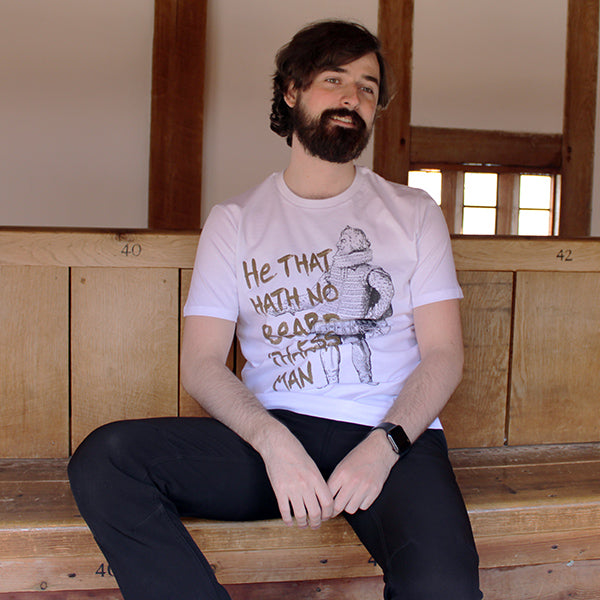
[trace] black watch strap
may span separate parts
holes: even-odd
[[[372,428],[374,429],[383,429],[386,433],[389,442],[393,449],[401,458],[408,453],[412,445],[407,435],[402,426],[389,422],[383,422]]]

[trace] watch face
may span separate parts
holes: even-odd
[[[403,455],[407,453],[411,446],[410,440],[406,434],[401,426],[396,426],[388,430],[388,438],[395,452],[401,455]]]
[[[400,453],[399,448],[394,439],[393,435],[390,433],[388,433],[387,436],[389,441],[392,446],[393,450],[398,454]]]

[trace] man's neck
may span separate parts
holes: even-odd
[[[285,182],[292,192],[303,198],[319,200],[336,196],[350,187],[355,177],[355,168],[352,162],[340,164],[324,161],[307,153],[295,138],[292,147],[290,162],[284,173]]]

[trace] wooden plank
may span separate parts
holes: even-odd
[[[199,233],[180,233],[162,234],[143,231],[132,232],[4,229],[0,227],[0,265],[104,266],[111,267],[174,267],[188,269],[193,268]],[[454,236],[452,242],[457,270],[489,270],[502,271],[521,270],[600,271],[600,238],[572,239],[511,237],[505,238],[494,236]]]
[[[577,463],[581,464],[596,463],[600,462],[600,442],[573,444],[549,444],[526,446],[505,446],[494,448],[481,448],[455,449],[450,451],[450,458],[455,469],[485,469],[491,467],[530,467]]]
[[[512,167],[540,169],[547,171],[558,171],[561,165],[562,134],[552,134],[521,133],[500,131],[414,126],[410,128],[411,135],[410,156],[411,164],[421,167],[432,165],[439,167],[454,165],[462,165],[466,163]]]
[[[559,231],[561,236],[590,236],[593,183],[597,89],[599,6],[598,0],[568,0],[566,74],[563,130],[561,196]]]
[[[480,572],[481,588],[487,600],[594,600],[599,597],[598,592],[600,588],[600,561],[570,561],[565,563],[525,566],[518,568],[485,569]]]
[[[39,482],[60,481],[67,481],[67,475],[66,471],[68,458],[52,458],[50,459],[0,459],[0,485],[9,482],[35,481]]]
[[[577,560],[600,559],[600,539],[597,528],[593,529],[563,532],[548,532],[533,534],[500,535],[495,537],[482,536],[475,538],[480,559],[480,567],[485,568],[512,567],[523,565],[551,563],[566,563]]]
[[[281,600],[281,598],[287,598],[291,600],[306,600],[316,598],[321,600],[380,600],[383,596],[383,579],[380,575],[371,577],[347,578],[311,581],[280,582],[249,584],[231,584],[226,586],[227,590],[231,596],[232,600]]]
[[[92,600],[123,600],[123,597],[119,590],[74,590],[73,591],[63,590],[56,592],[50,592],[46,591],[40,592],[13,592],[4,594],[0,593],[0,600]]]
[[[466,501],[477,537],[531,536],[549,533],[596,530],[600,518],[600,444],[590,444],[571,449],[559,447],[526,449],[504,448],[489,450],[490,464],[485,468],[485,458],[481,450],[452,451],[456,476]],[[88,530],[78,513],[71,495],[64,468],[62,479],[53,471],[55,463],[51,463],[51,476],[37,482],[29,478],[19,481],[4,474],[0,487],[0,498],[7,520],[0,524],[0,557],[37,557],[41,555],[69,556],[74,552],[83,555],[94,554],[97,550]],[[231,523],[189,519],[184,522],[200,546],[209,550],[242,550],[306,548],[359,545],[358,539],[342,518],[325,523],[318,531],[289,529],[279,519],[249,523]]]
[[[600,273],[532,273],[518,273],[517,278],[509,434],[509,444],[524,444],[596,441],[600,439],[600,414],[597,403],[597,392],[600,387],[600,303]]]
[[[344,577],[358,578],[380,576],[382,570],[370,560],[368,553],[360,545],[345,547],[268,549],[252,550],[243,552],[227,550],[206,550],[206,555],[220,580],[224,584],[276,581],[298,581]],[[63,557],[56,556],[40,558],[0,559],[0,570],[8,574],[0,583],[0,590],[22,591],[68,589],[112,589],[116,583],[105,560],[98,549],[94,554]],[[567,539],[570,546],[563,548],[563,534],[548,534],[539,541],[539,536],[529,537],[531,548],[527,551],[527,541],[524,535],[515,543],[516,536],[499,537],[492,540],[491,545],[478,538],[482,569],[502,567],[514,569],[524,564],[545,564],[536,561],[545,559],[555,564],[567,564],[585,560],[598,560],[598,540],[592,531],[584,532],[582,540]],[[590,545],[594,546],[595,552],[587,552]]]
[[[150,157],[149,198],[149,227],[153,229],[173,229],[184,230],[199,229],[201,225],[201,210],[203,117],[203,90],[205,66],[206,12],[207,0],[155,0]]]
[[[392,73],[396,89],[396,93],[389,105],[378,117],[374,133],[374,170],[388,180],[407,184],[410,159],[410,127],[412,72],[412,50],[414,7],[414,0],[380,0],[378,20],[379,26],[379,35],[383,48],[390,49],[386,57]]]
[[[69,451],[69,376],[68,308],[69,304],[68,269],[55,267],[0,266],[0,363],[3,373],[0,379],[0,457],[52,457],[67,456]]]
[[[342,597],[346,600],[380,600],[383,593],[383,582],[382,577],[365,577],[363,578],[346,578],[330,580],[283,582],[244,584],[229,584],[225,586],[232,600],[279,600],[283,597],[291,599],[305,599],[317,597],[321,600],[338,600]],[[65,591],[58,592],[19,592],[11,594],[0,594],[0,600],[66,600],[122,600],[124,596],[117,590],[103,590]]]
[[[318,549],[298,548],[291,552],[287,550],[251,550],[242,552],[220,551],[205,551],[206,556],[221,583],[249,583],[263,581],[295,581],[309,579],[374,576],[382,574],[380,568],[369,561],[369,556],[362,546],[346,547],[332,547]],[[106,561],[99,552],[95,556],[55,557],[41,559],[27,558],[0,560],[0,592],[10,591],[71,590],[75,589],[114,588],[116,582],[113,576],[109,575]],[[102,565],[106,573],[102,577]]]
[[[441,417],[450,447],[500,446],[504,443],[508,381],[513,278],[512,273],[492,272],[459,271],[458,277],[465,296],[461,304],[461,311],[465,352],[465,363],[462,381],[442,413]]]
[[[53,592],[42,591],[32,592],[18,592],[0,593],[0,600],[93,600],[123,600],[122,594],[117,590],[107,589],[109,590],[64,590]],[[234,600],[238,600],[234,596]]]
[[[584,240],[549,238],[530,239],[519,237],[503,238],[493,237],[453,236],[452,247],[457,270],[516,271],[600,272],[599,238]]]
[[[112,420],[153,416],[176,415],[178,398],[178,346],[179,274],[177,269],[73,268],[72,273],[72,345],[72,443],[74,449],[93,428]]]
[[[600,561],[586,561],[582,560],[529,566],[480,570],[480,584],[487,600],[554,600],[569,599],[590,600],[596,598],[600,583]],[[278,600],[283,597],[294,599],[318,598],[324,600],[380,600],[383,592],[383,582],[381,577],[365,577],[361,578],[327,580],[244,584],[229,584],[225,586],[232,600]],[[29,592],[0,594],[0,600],[89,600],[122,600],[122,595],[116,590],[65,591],[58,592]]]
[[[175,234],[153,233],[146,231],[91,231],[14,229],[0,228],[0,264],[17,265],[93,266],[122,267],[170,267],[193,268],[199,233],[179,233]]]
[[[452,451],[457,477],[469,509],[483,567],[511,566],[600,559],[600,537],[596,534],[600,517],[600,443],[563,447],[505,448]],[[40,461],[37,470],[43,485],[32,478],[33,461],[0,461],[0,503],[6,508],[5,498],[13,498],[13,503],[4,514],[10,518],[0,522],[0,571],[8,575],[0,578],[0,592],[92,588],[115,588],[106,563],[77,511],[70,493],[64,469],[66,462],[57,460]],[[186,526],[224,582],[292,580],[371,576],[378,571],[344,519],[336,519],[325,524],[317,531],[288,528],[280,520],[234,523],[186,519]],[[22,482],[13,481],[20,468],[25,475]]]

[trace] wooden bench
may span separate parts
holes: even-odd
[[[187,293],[197,240],[196,233],[116,232],[0,229],[0,599],[60,598],[67,600],[86,598],[117,599],[116,581],[75,507],[66,478],[67,457],[89,431],[109,420],[148,416],[201,414],[201,410],[179,385],[178,371],[181,307]],[[480,554],[482,587],[488,600],[600,598],[600,413],[597,402],[600,376],[600,239],[578,240],[456,237],[452,240],[456,263],[465,296],[462,307],[466,354],[465,377],[442,415],[459,484],[466,500]],[[188,527],[235,600],[301,598],[381,599],[381,573],[341,517],[312,532],[288,528],[278,520],[249,523],[228,523],[188,520]],[[242,360],[232,351],[229,366],[238,371]]]

